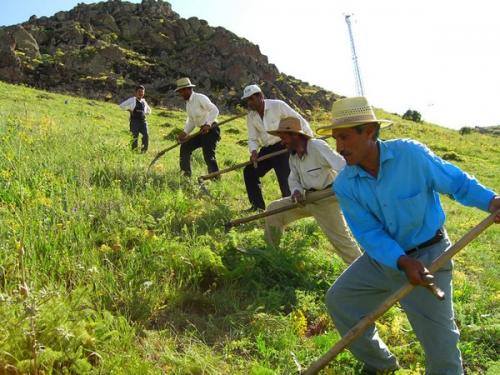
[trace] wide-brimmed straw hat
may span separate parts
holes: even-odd
[[[301,123],[299,119],[294,117],[288,117],[280,120],[279,127],[275,130],[271,130],[266,132],[275,136],[279,136],[280,133],[290,133],[301,134],[307,137],[307,138],[311,138],[311,136],[304,132],[302,128]]]
[[[176,87],[175,91],[177,91],[184,88],[191,88],[197,86],[193,84],[192,84],[189,78],[185,77],[183,78],[181,78],[176,81]]]
[[[361,97],[352,97],[338,100],[333,103],[331,112],[332,114],[332,121],[330,125],[324,126],[317,129],[317,135],[330,135],[332,130],[333,129],[348,128],[369,123],[378,123],[383,128],[389,126],[393,122],[388,120],[377,119],[372,107],[369,104],[367,98],[359,96]]]

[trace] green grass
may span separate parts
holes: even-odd
[[[280,251],[268,249],[264,243],[261,221],[225,233],[222,224],[248,206],[241,171],[228,174],[219,182],[206,183],[211,196],[202,193],[195,181],[184,181],[179,175],[177,148],[164,156],[147,176],[145,172],[154,154],[171,143],[172,135],[183,126],[185,113],[156,109],[150,119],[151,151],[146,155],[129,152],[128,116],[115,105],[0,83],[0,340],[0,374],[29,373],[36,366],[42,374],[293,374],[296,370],[289,352],[293,351],[304,365],[310,363],[339,339],[324,309],[323,294],[345,267],[312,220],[299,221],[285,233]],[[468,374],[498,373],[499,365],[499,233],[498,227],[489,229],[455,259],[455,312],[462,335],[461,346]],[[453,157],[462,168],[497,190],[500,185],[498,139],[476,133],[465,135],[430,124],[414,124],[393,116],[397,124],[383,134],[383,138],[410,137],[423,141],[441,156]],[[405,368],[399,374],[418,374],[423,372],[423,353],[404,315],[395,306],[378,324],[382,335]],[[224,127],[217,155],[222,168],[247,159],[245,121],[240,119]],[[457,239],[486,215],[480,211],[460,206],[444,196],[443,200],[448,214],[447,228],[453,240]],[[324,374],[355,374],[360,368],[351,355],[345,351]],[[280,196],[272,174],[263,179],[267,201]],[[193,157],[194,176],[207,173],[199,150]],[[328,121],[328,113],[315,114],[314,127]],[[28,294],[22,287],[25,282],[30,290]],[[238,248],[250,249],[244,254]]]

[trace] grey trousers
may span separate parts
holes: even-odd
[[[454,320],[452,296],[452,263],[451,261],[435,274],[435,282],[446,294],[446,299],[440,302],[427,288],[417,287],[400,302],[425,352],[426,375],[463,375],[461,354],[458,348],[459,332]],[[330,316],[342,336],[361,319],[378,306],[387,297],[408,281],[404,272],[387,267],[377,262],[365,253],[354,262],[334,283],[326,295],[326,303]],[[398,363],[395,357],[380,338],[374,324],[365,333],[354,341],[349,348],[356,358],[362,362],[371,370],[381,370],[397,368]],[[421,261],[427,266],[451,245],[446,235],[443,240],[433,245],[415,252],[411,256]]]

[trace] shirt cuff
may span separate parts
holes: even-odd
[[[486,188],[478,183],[471,183],[471,185],[468,194],[470,201],[471,205],[475,206],[484,211],[488,211],[491,200],[497,195],[493,191]]]
[[[403,271],[399,268],[398,263],[398,261],[401,256],[405,256],[406,254],[405,252],[401,250],[401,252],[398,252],[396,251],[388,255],[387,264],[388,266],[396,270],[398,270]]]

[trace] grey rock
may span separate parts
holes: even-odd
[[[23,52],[31,58],[39,58],[40,56],[39,47],[37,42],[35,38],[22,26],[19,25],[15,27],[12,33],[14,39],[16,44],[16,49]]]

